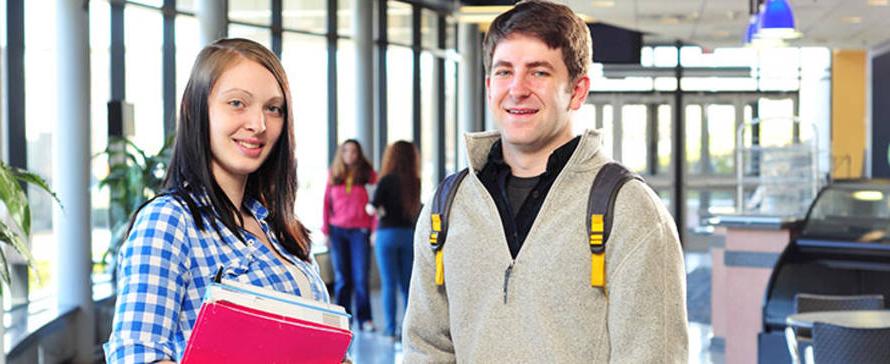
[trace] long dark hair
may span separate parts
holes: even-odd
[[[400,190],[400,203],[407,216],[414,219],[420,210],[420,193],[419,154],[415,145],[406,141],[398,141],[388,146],[384,154],[381,172],[381,177],[392,174],[398,177]]]
[[[353,184],[358,185],[362,185],[370,182],[372,171],[373,169],[371,164],[365,156],[362,150],[361,144],[356,139],[348,139],[341,144],[337,149],[331,168],[331,183],[334,185],[341,185],[345,183],[347,178],[351,173],[353,180]],[[343,160],[343,149],[348,144],[353,144],[357,151],[357,155],[356,162],[351,166],[347,166]]]
[[[245,59],[259,63],[274,76],[285,98],[283,109],[285,125],[281,134],[269,155],[259,168],[248,176],[244,197],[254,199],[262,203],[269,211],[267,219],[271,230],[278,238],[287,251],[305,261],[309,261],[310,242],[308,232],[293,213],[297,187],[296,164],[294,156],[294,134],[291,96],[285,71],[276,56],[263,46],[251,40],[234,38],[218,40],[204,48],[197,57],[182,98],[175,144],[165,181],[165,188],[179,200],[185,202],[199,229],[203,231],[202,213],[214,214],[240,241],[246,241],[240,229],[244,225],[239,206],[234,206],[216,181],[211,170],[212,158],[209,133],[209,97],[215,83],[228,68]],[[192,198],[192,194],[200,196],[205,193],[209,201],[211,212]],[[218,232],[217,224],[213,223],[211,227]]]

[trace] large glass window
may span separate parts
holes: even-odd
[[[55,3],[47,4],[27,0],[24,5],[25,54],[24,65],[26,95],[25,100],[25,122],[27,165],[28,169],[44,177],[52,185],[53,156],[52,139],[58,114],[57,106],[58,80],[57,73],[56,22],[46,22],[47,18],[54,19],[56,11]],[[47,194],[35,187],[28,186],[28,198],[32,215],[31,226],[31,247],[40,280],[35,279],[34,272],[29,270],[29,301],[52,295],[55,287],[56,249],[56,242],[52,219],[53,200]]]
[[[428,9],[422,9],[421,14],[421,46],[426,49],[434,49],[438,48],[438,14]]]
[[[353,35],[352,23],[353,13],[353,1],[357,1],[355,0],[338,0],[337,23],[337,31],[339,36],[349,36]],[[357,0],[360,1],[366,1],[364,0]]]
[[[271,1],[267,0],[228,0],[228,14],[229,20],[239,22],[267,26],[271,25]]]
[[[356,68],[355,43],[352,39],[341,39],[338,41],[337,64],[337,120],[338,131],[337,140],[340,142],[357,137],[356,106],[356,87],[355,72]],[[371,151],[371,146],[363,145],[363,150],[367,156]]]
[[[142,149],[153,154],[159,150],[163,144],[163,130],[162,61],[162,24],[163,20],[160,10],[151,9],[135,6],[126,6],[124,12],[126,30],[125,34],[126,90],[126,99],[134,107],[135,142]]]
[[[438,135],[435,118],[435,110],[437,102],[433,88],[435,84],[433,68],[434,58],[429,52],[422,52],[420,59],[421,90],[419,90],[421,99],[421,179],[422,183],[421,187],[423,191],[432,190],[438,181],[433,181],[433,175],[435,172],[435,147],[434,138],[441,138],[445,136]]]
[[[228,36],[235,38],[244,38],[256,41],[268,48],[271,49],[271,32],[269,28],[245,25],[230,23],[228,29]]]
[[[296,155],[299,186],[296,207],[296,214],[309,229],[319,233],[322,222],[321,209],[328,169],[327,142],[328,138],[327,117],[327,72],[318,72],[327,68],[326,38],[285,32],[283,36],[282,62],[290,82],[296,146]],[[312,241],[324,241],[321,237],[316,236]]]
[[[622,126],[621,157],[621,162],[630,169],[639,173],[645,171],[648,152],[647,143],[647,124],[648,114],[646,105],[624,105],[621,110],[622,114],[621,122]]]
[[[405,71],[413,69],[413,54],[411,48],[398,46],[390,46],[387,51],[387,134],[388,143],[400,140],[413,141],[413,122],[412,91],[413,87],[412,72]]]
[[[107,103],[110,99],[110,59],[109,55],[110,41],[110,7],[106,1],[91,1],[89,5],[90,37],[91,115],[91,155],[95,155],[104,150],[107,144]],[[96,157],[91,160],[90,177],[92,218],[92,258],[94,262],[100,261],[110,242],[111,237],[108,224],[109,193],[107,188],[98,188],[98,181],[107,175],[108,167],[106,158]]]
[[[319,34],[324,34],[327,30],[327,0],[284,0],[282,4],[283,9],[282,14],[282,21],[284,28],[311,32]],[[338,3],[346,2],[342,0]]]
[[[390,44],[398,44],[407,46],[412,44],[412,6],[409,4],[390,0],[388,1],[387,16],[388,27],[387,32],[388,40]]]
[[[175,20],[176,66],[176,108],[177,120],[182,97],[185,88],[191,73],[192,67],[197,56],[201,49],[200,41],[198,20],[192,16],[178,15]]]

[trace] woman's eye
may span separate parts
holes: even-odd
[[[270,106],[266,109],[270,112],[276,115],[282,115],[283,113],[283,108],[279,106]]]
[[[549,75],[549,73],[545,71],[535,71],[533,74],[534,76],[539,77],[545,77]]]
[[[228,104],[236,108],[240,108],[244,106],[244,104],[242,101],[238,100],[232,100],[228,102]]]

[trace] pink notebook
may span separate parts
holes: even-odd
[[[185,364],[218,363],[341,363],[346,353],[352,334],[349,328],[349,316],[342,307],[323,303],[235,282],[222,282],[209,286],[181,362]]]

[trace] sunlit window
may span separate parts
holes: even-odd
[[[263,45],[267,48],[271,49],[271,33],[270,28],[245,25],[230,23],[228,29],[228,36],[234,38],[246,38],[257,42]]]
[[[412,77],[413,61],[413,54],[410,48],[398,46],[389,46],[387,52],[387,116],[388,120],[387,137],[389,143],[399,140],[413,141]]]
[[[420,72],[421,80],[420,84],[421,114],[421,179],[422,183],[421,187],[423,191],[428,191],[432,189],[438,181],[433,181],[433,176],[435,168],[435,150],[434,139],[444,137],[438,133],[435,121],[435,110],[437,102],[433,91],[433,87],[435,82],[433,78],[434,75],[433,68],[434,57],[428,52],[422,52],[420,59]]]
[[[105,149],[107,142],[107,103],[110,99],[110,77],[109,73],[110,61],[110,7],[106,1],[90,1],[90,59],[91,137],[91,155],[95,155]],[[111,238],[108,213],[109,201],[109,193],[107,188],[98,189],[98,181],[106,176],[108,172],[107,158],[96,157],[91,159],[90,175],[92,219],[92,258],[93,262],[99,262],[107,249]]]
[[[196,58],[201,49],[198,20],[195,17],[180,15],[175,18],[176,33],[175,31],[176,53],[175,57],[176,61],[176,114],[178,118],[182,96],[190,76],[193,65]]]
[[[283,33],[282,62],[290,82],[296,149],[297,170],[299,183],[296,206],[296,214],[306,226],[316,234],[313,241],[323,242],[320,233],[322,221],[321,209],[327,177],[328,162],[327,147],[328,136],[327,105],[327,72],[319,71],[327,69],[326,38],[319,36],[311,36],[287,32]]]
[[[135,6],[126,6],[124,12],[125,24],[126,100],[134,106],[135,142],[142,149],[153,154],[159,150],[163,144],[163,103],[162,88],[163,84],[162,69],[162,21],[162,15],[160,10],[151,9]]]
[[[324,34],[327,30],[327,0],[284,0],[282,3],[282,21],[284,28],[296,30],[306,31],[318,34]],[[340,0],[339,4],[346,1]]]
[[[56,22],[47,22],[47,18],[54,19],[56,11],[55,2],[51,5],[32,1],[27,1],[24,7],[25,52],[24,56],[25,86],[25,122],[27,165],[28,169],[44,177],[52,186],[53,155],[52,140],[58,116],[58,100],[57,53]],[[33,271],[29,271],[29,299],[33,300],[52,295],[55,287],[54,272],[57,265],[55,251],[56,235],[53,229],[53,199],[37,188],[28,186],[28,198],[32,215],[31,226],[31,248],[40,277],[38,282]]]
[[[271,25],[271,1],[241,0],[228,0],[228,16],[230,21],[234,21],[258,25],[267,26]]]
[[[388,8],[387,11],[388,23],[387,34],[389,43],[394,44],[406,45],[407,46],[412,44],[412,7],[410,4],[389,0],[387,4]]]
[[[357,133],[358,131],[356,119],[356,84],[355,73],[356,67],[355,42],[351,39],[338,39],[337,64],[337,137],[338,143],[350,139],[354,139],[358,137]],[[364,151],[366,155],[370,155],[372,145],[362,145]]]

